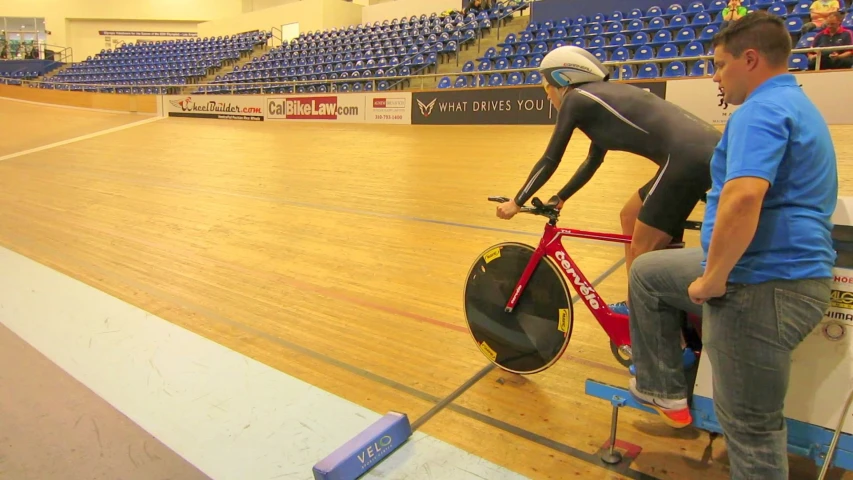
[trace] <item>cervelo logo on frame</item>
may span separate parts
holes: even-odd
[[[571,278],[574,284],[578,286],[581,294],[588,302],[590,307],[596,310],[600,308],[600,306],[596,298],[596,292],[589,284],[581,280],[579,275],[569,262],[564,252],[563,251],[559,251],[554,255],[564,270]]]
[[[324,96],[322,97],[297,97],[271,100],[268,105],[268,113],[271,115],[282,116],[287,119],[307,119],[334,120],[340,117],[347,116],[357,116],[360,112],[358,106],[338,106],[338,96]]]

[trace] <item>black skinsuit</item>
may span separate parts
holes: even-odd
[[[654,177],[638,191],[643,204],[638,217],[642,222],[680,239],[684,222],[711,185],[710,160],[722,134],[716,128],[676,105],[634,85],[605,82],[595,82],[577,86],[565,93],[554,132],[544,154],[534,167],[527,181],[515,197],[516,204],[523,205],[546,183],[557,169],[575,128],[585,133],[592,140],[589,154],[572,178],[558,194],[561,200],[567,200],[590,180],[609,150],[629,152],[649,159],[660,167]]]

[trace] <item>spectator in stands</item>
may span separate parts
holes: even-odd
[[[845,46],[853,46],[853,32],[841,26],[842,16],[841,12],[833,12],[825,18],[825,28],[814,38],[812,47],[816,48]],[[820,52],[820,69],[843,69],[853,67],[853,49],[843,51],[839,50],[827,52]],[[809,64],[808,70],[815,70],[817,66],[817,61],[818,53],[808,52]]]
[[[466,16],[470,11],[476,14],[482,11],[488,11],[491,7],[491,0],[469,0],[469,1],[463,11]]]
[[[726,7],[722,12],[722,21],[720,29],[726,28],[730,22],[736,21],[746,15],[748,12],[747,8],[742,5],[742,0],[729,0],[729,1]]]
[[[838,0],[815,0],[812,4],[810,8],[811,22],[806,23],[802,28],[802,32],[806,33],[816,29],[820,29],[823,28],[827,17],[831,13],[840,11],[840,5]]]

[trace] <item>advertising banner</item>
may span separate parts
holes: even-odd
[[[263,106],[264,102],[263,97],[248,95],[165,95],[163,103],[163,112],[170,117],[181,117],[204,118],[231,120],[264,121]]]
[[[727,105],[723,100],[718,85],[710,78],[675,80],[668,82],[665,99],[692,113],[705,121],[715,125],[723,125],[727,122],[728,118],[738,107],[734,105]]]
[[[365,103],[366,107],[365,121],[369,123],[398,124],[411,124],[412,112],[412,96],[411,92],[402,92],[398,93],[385,92],[366,95]]]
[[[853,104],[853,90],[846,88],[839,88],[839,85],[849,85],[853,80],[853,73],[846,71],[834,72],[810,73],[795,74],[796,79],[807,95],[819,110],[829,125],[847,125],[853,123],[853,110],[839,107]],[[724,103],[716,83],[709,79],[674,80],[667,83],[666,99],[697,115],[708,122],[719,125],[726,124],[730,116],[738,107]]]
[[[463,89],[449,89],[445,91],[421,92],[413,92],[412,124],[451,125],[506,124],[553,125],[556,120],[556,112],[547,99],[543,87],[523,87],[521,88],[498,88],[473,90]]]
[[[853,124],[853,111],[850,107],[853,103],[853,90],[849,87],[853,82],[853,73],[849,71],[830,71],[818,73],[806,73],[795,76],[806,93],[821,113],[828,125],[848,125]]]
[[[310,121],[321,122],[356,123],[365,123],[365,96],[361,94],[327,94],[321,93],[314,95],[282,96],[272,96],[266,98],[266,115],[268,120]]]
[[[507,124],[552,125],[556,122],[557,112],[551,105],[546,96],[544,89],[540,86],[515,88],[496,88],[472,90],[464,89],[449,89],[445,91],[427,92],[413,92],[412,124],[474,125],[483,124]],[[666,93],[666,82],[643,82],[635,85],[664,98]]]

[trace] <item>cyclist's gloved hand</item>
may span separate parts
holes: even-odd
[[[549,200],[546,205],[550,207],[553,207],[557,209],[561,209],[564,203],[557,195],[553,195]]]

